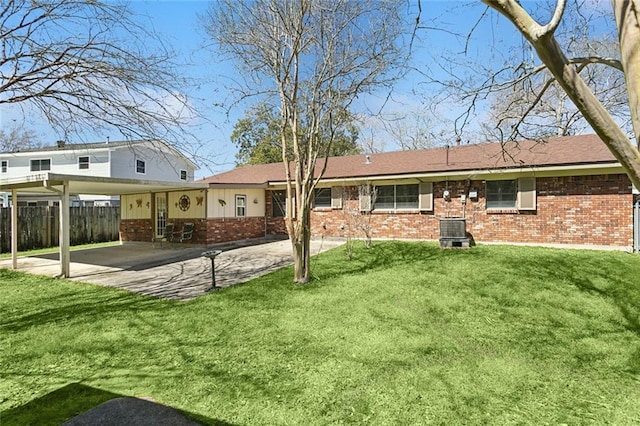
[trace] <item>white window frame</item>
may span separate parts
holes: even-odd
[[[79,156],[78,159],[78,169],[81,170],[86,170],[90,169],[90,156]],[[82,162],[81,160],[86,158],[86,162]]]
[[[9,164],[8,160],[0,160],[0,173],[8,173],[8,170]]]
[[[136,174],[145,175],[146,175],[146,161],[142,159],[138,158],[135,158],[134,165],[134,170]],[[139,162],[142,163],[143,172],[139,172],[138,170],[139,170],[138,164]]]
[[[52,163],[51,158],[38,158],[34,159],[30,159],[30,171],[32,172],[47,171],[51,171],[51,169]],[[49,165],[48,169],[42,169],[42,162],[44,161],[48,161]],[[38,170],[34,170],[34,162],[38,162]]]
[[[181,181],[188,181],[188,171],[184,169],[180,169],[179,174],[181,175],[179,176]],[[183,177],[184,174],[184,179]]]
[[[246,195],[242,194],[236,194],[235,197],[235,216],[238,217],[246,217],[247,215],[247,199]],[[240,212],[240,209],[242,209],[242,212]]]

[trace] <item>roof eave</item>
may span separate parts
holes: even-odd
[[[424,179],[433,180],[439,178],[479,178],[486,176],[512,174],[552,174],[555,172],[564,172],[579,171],[581,175],[589,171],[593,171],[599,173],[625,173],[619,162],[603,162],[601,163],[593,163],[562,165],[549,165],[496,168],[491,168],[443,171],[423,172],[392,174],[382,174],[363,176],[322,178],[319,182],[326,183],[339,183],[375,181],[383,181],[406,179]],[[269,182],[269,187],[274,187],[286,185],[286,181],[273,181]]]

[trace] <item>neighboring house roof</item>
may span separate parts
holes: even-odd
[[[24,154],[65,152],[82,151],[87,151],[125,149],[134,149],[139,146],[153,148],[159,151],[164,152],[170,151],[171,153],[189,163],[194,169],[198,168],[196,164],[174,147],[168,143],[160,140],[134,140],[130,141],[114,141],[94,143],[59,143],[58,145],[35,148],[27,148],[1,153],[4,154]]]
[[[598,164],[609,164],[617,161],[597,135],[582,135],[552,138],[544,142],[528,140],[516,142],[507,142],[503,144],[498,142],[427,149],[328,158],[324,179],[379,177],[412,174],[479,170],[514,169],[526,167],[556,166]],[[215,184],[267,184],[271,182],[281,182],[285,180],[283,163],[244,166],[203,179],[199,182]],[[321,170],[325,160],[320,160],[316,168],[316,174]]]

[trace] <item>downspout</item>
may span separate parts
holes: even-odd
[[[640,253],[640,195],[635,195],[634,212],[634,227],[633,225],[634,231],[634,246],[633,251],[636,253]]]

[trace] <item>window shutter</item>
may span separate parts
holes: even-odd
[[[424,182],[419,184],[419,209],[422,211],[433,211],[433,182]]]
[[[536,210],[536,189],[535,178],[518,178],[518,191],[517,206],[518,210]]]
[[[369,212],[372,210],[371,193],[371,187],[367,185],[360,187],[359,196],[359,205],[360,211],[365,212]]]
[[[331,187],[331,208],[336,209],[342,209],[343,188],[341,187]]]

